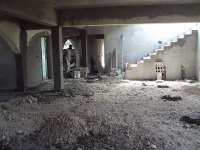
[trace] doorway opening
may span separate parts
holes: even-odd
[[[105,58],[104,49],[105,51],[104,44],[104,39],[97,39],[98,53],[99,58],[102,68],[105,69]]]
[[[42,74],[43,80],[47,79],[47,61],[46,46],[46,37],[42,37],[41,40],[41,45],[42,59]]]

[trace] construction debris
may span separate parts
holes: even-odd
[[[156,83],[163,83],[165,81],[163,80],[156,80]]]
[[[188,83],[195,83],[197,81],[195,80],[184,80]]]
[[[85,78],[87,82],[92,83],[96,82],[97,81],[102,80],[102,77],[99,75],[89,75]]]
[[[147,86],[147,84],[146,83],[142,83],[143,86]]]
[[[177,149],[176,143],[181,143],[186,142],[191,144],[182,144],[177,147],[181,149],[194,149],[200,145],[196,141],[199,137],[198,131],[200,126],[195,125],[191,125],[179,122],[181,113],[190,113],[190,111],[198,111],[199,97],[199,90],[198,86],[189,84],[185,82],[171,82],[165,81],[172,89],[158,89],[156,81],[125,81],[120,77],[115,77],[101,76],[102,80],[93,83],[89,83],[84,79],[71,79],[65,80],[65,89],[61,92],[53,91],[53,82],[49,81],[23,94],[7,93],[10,96],[5,100],[6,93],[0,93],[3,97],[4,102],[0,102],[0,149],[11,149],[32,150],[30,149],[43,150],[75,150],[79,149],[86,150],[110,150],[114,149],[129,150],[133,149],[150,150],[156,149],[161,150],[166,148],[171,149]],[[173,94],[180,94],[185,99],[176,103],[165,103],[158,99],[162,96],[167,94],[173,89],[179,89],[179,91],[174,91]],[[196,90],[195,94],[190,91]],[[149,85],[144,87],[143,83]],[[185,126],[190,129],[186,131]],[[173,141],[170,140],[173,136]],[[190,92],[192,96],[188,95]]]
[[[181,117],[180,121],[182,121],[189,124],[195,124],[199,126],[200,124],[200,112],[194,112],[196,113],[191,113],[185,116]]]
[[[166,84],[162,84],[157,86],[159,88],[168,88],[170,87]]]
[[[177,101],[183,99],[181,97],[175,94],[170,94],[168,95],[162,96],[161,98],[166,100],[173,101]]]

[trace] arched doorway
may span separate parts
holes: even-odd
[[[47,79],[47,63],[46,46],[46,37],[50,37],[50,33],[46,32],[41,32],[34,35],[29,42],[27,54],[27,68],[28,76],[27,74],[28,80],[28,87],[32,87],[37,85]]]
[[[69,76],[69,78],[72,73],[74,68],[76,68],[80,67],[80,49],[78,47],[79,43],[80,45],[78,38],[76,37],[69,37],[71,38],[67,37],[69,38],[64,38],[64,42],[63,51],[63,57],[65,57],[67,56],[64,56],[66,52],[68,54],[70,54],[70,58],[67,59],[70,61],[70,65],[69,62],[68,61],[68,65],[63,64],[65,65],[63,67],[64,71],[64,76],[67,77],[68,77],[68,72],[71,72]],[[68,66],[71,65],[69,66],[71,67],[66,67]]]

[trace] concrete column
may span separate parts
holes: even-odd
[[[113,54],[111,53],[109,53],[110,60],[109,63],[110,61],[110,66],[109,73],[110,73],[113,67]]]
[[[27,53],[28,49],[27,42],[27,32],[25,30],[21,30],[20,33],[20,46],[21,54],[16,55],[16,59],[17,71],[17,85],[19,90],[22,91],[26,90],[28,87],[27,69]]]
[[[200,24],[197,24],[197,28],[198,32],[197,37],[197,49],[196,64],[196,76],[199,82],[200,80]]]
[[[117,48],[116,48],[114,52],[115,62],[115,69],[118,70],[118,61]]]
[[[196,64],[197,62],[196,67],[196,75],[199,82],[200,80],[200,24],[197,24],[198,35],[196,36],[198,36],[197,39],[198,40],[197,43],[197,61]]]
[[[87,60],[87,39],[88,39],[87,35],[87,31],[85,30],[81,30],[81,36],[82,50],[82,51],[81,66],[86,67],[87,67],[87,65],[88,63],[86,62],[91,60]]]
[[[54,86],[55,90],[56,90],[60,91],[64,89],[64,85],[63,70],[63,44],[62,39],[63,41],[62,36],[62,27],[53,27],[52,30],[52,40],[53,56],[53,64],[54,80]]]
[[[48,79],[53,79],[53,61],[52,46],[52,37],[46,37],[46,43],[47,57],[47,67],[48,75]]]

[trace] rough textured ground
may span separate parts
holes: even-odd
[[[200,111],[200,83],[176,82],[164,82],[170,88],[158,88],[157,85],[162,84],[151,81],[128,81],[117,78],[112,79],[108,77],[104,77],[101,81],[97,81],[93,83],[88,83],[83,80],[65,80],[65,89],[62,93],[53,91],[53,81],[48,81],[41,85],[26,92],[21,93],[11,92],[0,92],[0,150],[8,149],[25,150],[71,150],[75,149],[82,150],[148,150],[154,149],[163,150],[200,150],[200,126],[186,124],[180,121],[181,117],[189,113]],[[168,101],[160,98],[168,94],[175,94],[181,96],[183,100],[175,101]]]

